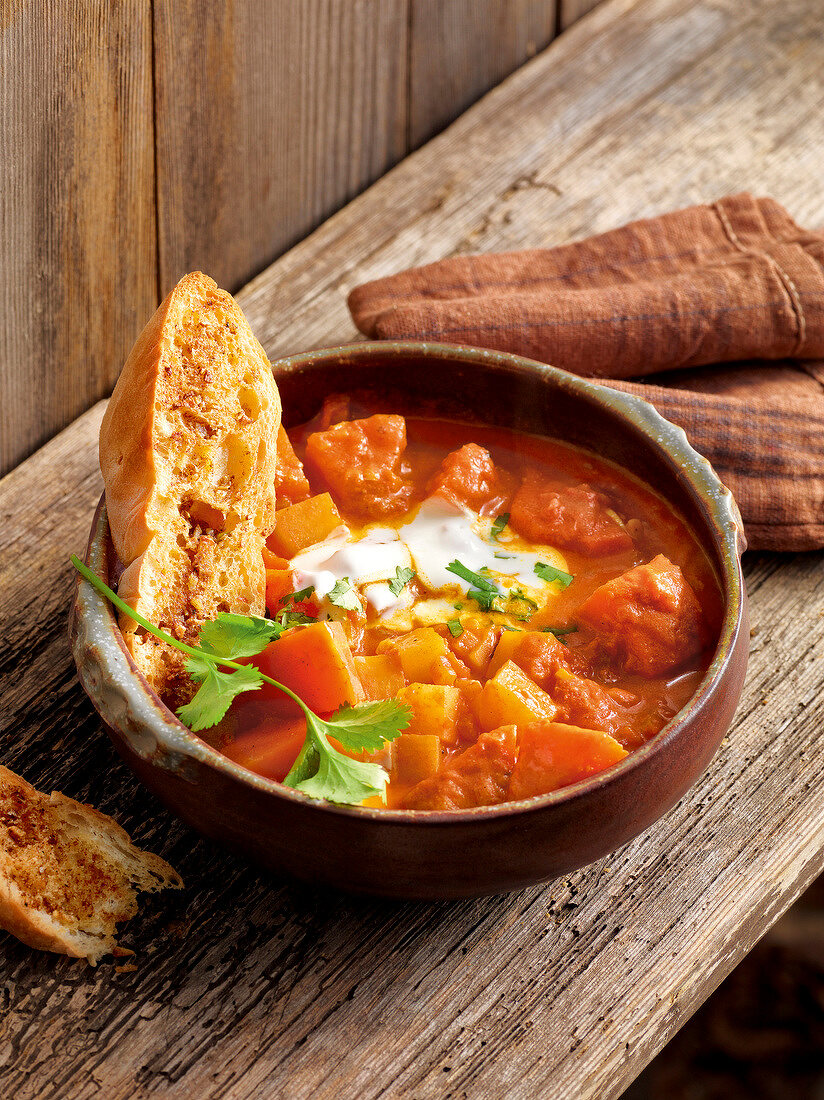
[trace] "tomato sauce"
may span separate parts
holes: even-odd
[[[544,794],[609,768],[657,733],[688,701],[708,668],[721,620],[720,592],[708,559],[681,517],[669,504],[627,472],[579,448],[501,428],[352,407],[348,397],[335,396],[314,420],[279,436],[278,515],[266,554],[268,614],[284,614],[295,625],[256,659],[262,670],[292,688],[322,717],[346,703],[395,698],[409,706],[412,722],[397,739],[370,757],[389,770],[386,806],[415,809],[462,809]],[[283,780],[304,741],[298,709],[272,688],[239,697],[220,730],[221,750],[261,775]]]

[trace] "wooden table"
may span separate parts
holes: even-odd
[[[159,807],[118,761],[77,684],[65,639],[71,552],[81,550],[101,483],[96,466],[97,405],[0,483],[0,581],[3,760],[42,787],[54,786],[98,804],[181,869],[189,890],[148,904],[123,937],[138,950],[133,971],[38,955],[4,937],[0,1037],[0,1095],[12,1097],[262,1097],[615,1097],[822,868],[824,849],[824,758],[816,743],[824,718],[824,574],[821,554],[751,556],[746,563],[753,624],[750,672],[737,720],[703,780],[665,818],[639,839],[581,873],[514,895],[457,903],[425,904],[366,900],[279,882],[199,838]],[[270,355],[355,337],[345,309],[345,291],[364,278],[457,252],[562,242],[640,216],[741,189],[774,194],[804,225],[824,224],[820,0],[612,0],[588,17],[253,282],[240,299]]]

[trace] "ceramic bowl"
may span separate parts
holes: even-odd
[[[654,738],[613,768],[584,782],[523,802],[456,812],[387,811],[322,803],[261,777],[228,760],[181,724],[146,684],[127,652],[110,606],[88,583],[79,581],[71,621],[72,644],[79,675],[120,754],[149,789],[194,828],[276,872],[360,892],[407,898],[455,898],[514,890],[577,869],[609,853],[647,828],[683,795],[704,770],[732,720],[744,680],[748,648],[746,597],[740,564],[744,540],[738,508],[707,462],[690,447],[684,434],[642,400],[542,364],[504,353],[426,343],[363,343],[306,353],[277,362],[274,367],[289,425],[311,418],[328,392],[392,386],[409,402],[434,401],[451,415],[558,438],[587,448],[642,476],[684,515],[709,555],[723,594],[723,620],[715,654],[700,687],[687,705]],[[106,580],[115,561],[102,500],[92,524],[87,563]]]

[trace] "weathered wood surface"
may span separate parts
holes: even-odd
[[[0,333],[0,470],[1,475],[112,389],[125,355],[157,301],[151,65],[151,14],[149,5],[139,0],[113,5],[103,0],[74,5],[69,17],[46,0],[0,4]]]
[[[747,561],[753,630],[750,672],[736,723],[703,780],[647,834],[581,873],[507,897],[438,905],[363,900],[278,882],[192,835],[138,787],[110,749],[74,680],[65,639],[65,615],[71,584],[67,555],[82,544],[100,486],[94,465],[98,406],[0,484],[1,758],[37,783],[93,800],[178,866],[189,884],[185,894],[151,901],[123,938],[138,950],[137,971],[125,973],[39,956],[3,938],[0,1096],[33,1097],[331,1097],[614,1098],[818,872],[824,860],[824,761],[818,745],[824,714],[824,555],[760,555]],[[741,5],[713,0],[614,0],[582,22],[451,128],[275,265],[243,294],[243,302],[272,354],[351,337],[344,292],[359,279],[467,247],[488,248],[567,239],[632,217],[742,187],[774,193],[804,224],[824,224],[824,202],[817,186],[824,164],[816,114],[823,102],[818,0]]]
[[[556,0],[237,0],[229,5],[198,0],[24,3],[0,2],[0,315],[0,474],[6,472],[110,390],[143,319],[182,274],[199,266],[235,290],[549,41],[555,32]]]
[[[410,0],[408,148],[416,148],[441,130],[482,95],[551,42],[555,34],[557,14],[554,0]]]

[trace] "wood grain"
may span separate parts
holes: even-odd
[[[408,149],[416,148],[441,130],[482,95],[551,42],[555,35],[557,13],[555,0],[446,0],[411,0],[410,26],[409,118]]]
[[[234,289],[396,162],[405,153],[407,66],[407,0],[297,0],[242,0],[222,6],[203,0],[156,0],[154,7],[158,171],[159,241],[163,294],[187,271],[201,268],[227,288]]]
[[[598,5],[603,0],[559,0],[559,26],[562,31],[568,29],[571,25]]]
[[[818,746],[824,710],[824,554],[751,556],[746,564],[753,628],[750,673],[736,722],[704,778],[659,824],[609,858],[567,878],[511,896],[441,904],[375,902],[278,882],[196,837],[139,788],[112,752],[73,676],[65,640],[65,614],[71,590],[67,554],[82,543],[99,488],[95,450],[97,407],[0,484],[0,615],[10,635],[0,650],[1,758],[34,782],[93,800],[178,866],[188,883],[185,894],[151,901],[123,937],[139,951],[133,974],[36,955],[8,938],[0,940],[0,1094],[21,1098],[297,1098],[494,1097],[609,1100],[620,1092],[822,867],[824,860],[824,760]],[[819,123],[824,77],[818,64],[818,0],[736,5],[709,0],[610,0],[258,279],[241,296],[254,326],[273,353],[351,338],[344,292],[362,278],[458,250],[560,241],[738,187],[772,191],[806,225],[824,223]]]
[[[42,0],[0,6],[0,237],[0,475],[109,391],[140,328],[155,305],[156,284],[150,10],[144,0],[126,0],[117,6],[98,0],[71,5],[71,15]]]

